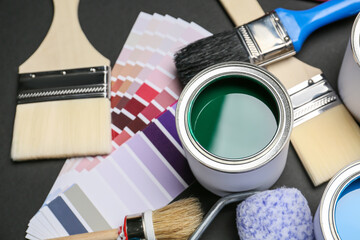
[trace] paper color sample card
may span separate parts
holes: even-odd
[[[160,85],[169,74],[176,75],[172,57],[177,50],[188,43],[210,35],[206,30],[194,23],[188,23],[183,20],[174,18],[167,15],[163,16],[157,14],[151,15],[144,13],[140,13],[120,54],[112,71],[112,97],[111,102],[114,107],[112,108],[113,121],[112,126],[114,139],[112,143],[115,149],[130,138],[133,133],[144,128],[154,118],[162,112],[177,99],[182,88],[176,78],[166,86],[158,87],[154,85]],[[140,91],[150,92],[149,87],[157,91],[156,95],[153,100],[149,100],[148,108],[144,109],[147,119],[132,115],[125,109],[117,109],[114,103],[121,100],[127,93],[121,93],[121,88],[128,84],[129,79],[134,80],[133,84],[140,79],[150,87],[145,86]],[[126,64],[127,60],[134,53],[135,48],[142,49],[148,49],[153,52],[156,59],[159,58],[157,53],[162,51],[158,49],[154,49],[155,45],[154,40],[148,41],[142,40],[142,45],[139,45],[141,39],[145,36],[151,36],[153,29],[160,29],[152,35],[168,37],[170,32],[183,33],[177,36],[177,45],[162,58],[158,61],[159,65],[153,65],[156,63],[141,63],[132,59],[136,64],[145,66],[141,72],[136,76],[135,63],[133,62]],[[49,201],[70,186],[79,173],[83,171],[89,171],[103,160],[103,157],[89,158],[80,159],[71,159],[67,160],[45,202]],[[116,113],[126,115],[132,118],[127,126],[120,126],[114,121]],[[173,99],[164,97],[164,91],[173,95]],[[164,27],[155,27],[159,25],[167,25]],[[146,77],[147,75],[154,76],[154,78]],[[155,84],[150,84],[152,80]]]
[[[144,131],[140,131],[106,158],[91,171],[84,171],[73,185],[50,202],[42,207],[29,223],[27,238],[31,239],[48,238],[116,228],[121,225],[125,215],[144,211],[150,209],[154,210],[164,206],[185,190],[194,179],[186,160],[175,127],[175,104],[146,127]],[[44,233],[43,229],[48,229]]]
[[[84,232],[90,232],[119,227],[122,223],[124,215],[158,208],[167,204],[185,189],[193,181],[193,177],[185,159],[175,127],[175,105],[171,106],[178,98],[182,88],[176,77],[176,71],[173,61],[173,54],[183,46],[196,40],[211,35],[195,23],[188,23],[183,20],[166,15],[140,13],[112,70],[112,84],[111,91],[113,151],[109,156],[103,156],[74,159],[68,159],[65,163],[44,204],[39,211],[30,221],[26,237],[30,239],[39,239],[69,235]]]

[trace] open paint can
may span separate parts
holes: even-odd
[[[360,239],[360,223],[359,219],[360,213],[360,160],[346,167],[336,174],[328,184],[323,194],[321,201],[314,218],[314,228],[316,240],[345,240]]]
[[[254,65],[240,62],[226,62],[208,68],[196,75],[185,87],[178,101],[176,112],[176,127],[191,169],[198,181],[206,188],[216,194],[222,196],[235,192],[266,189],[272,186],[282,173],[286,162],[290,136],[293,122],[293,114],[291,102],[286,90],[276,78],[264,69]]]
[[[356,18],[352,28],[351,35],[344,57],[340,71],[338,81],[338,85],[339,93],[343,101],[346,106],[356,119],[359,123],[360,121],[360,64],[360,13]]]

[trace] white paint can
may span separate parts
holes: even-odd
[[[360,19],[360,13],[356,18],[352,28],[351,35],[344,57],[340,71],[338,81],[338,85],[339,93],[344,103],[349,110],[359,123],[360,121]]]
[[[316,240],[345,240],[360,239],[360,227],[359,223],[360,209],[360,161],[354,162],[356,163],[351,164],[340,171],[334,176],[328,184],[324,192],[314,218],[314,229]]]
[[[283,85],[271,74],[261,67],[241,62],[226,62],[208,68],[196,75],[185,87],[178,101],[176,112],[176,127],[184,149],[186,157],[193,172],[198,181],[206,188],[217,195],[223,196],[231,193],[252,190],[261,190],[270,188],[280,176],[285,166],[293,120],[293,111],[289,96]]]

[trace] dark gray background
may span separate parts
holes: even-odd
[[[18,66],[24,62],[37,48],[45,36],[52,20],[53,8],[51,0],[39,0],[35,1],[23,0],[0,0],[0,144],[0,239],[23,239],[30,218],[38,211],[56,178],[65,160],[50,160],[15,163],[10,159],[10,150],[16,102],[16,95]],[[215,0],[136,0],[132,1],[108,0],[99,1],[91,0],[81,0],[79,8],[79,18],[83,30],[92,44],[114,64],[134,22],[140,11],[152,13],[168,14],[172,16],[195,22],[214,33],[232,28],[232,23],[219,3]],[[354,19],[353,17],[333,24],[315,32],[304,44],[302,51],[296,56],[305,62],[322,69],[333,87],[337,90],[337,78]],[[299,188],[308,200],[311,209],[314,214],[326,184],[314,188],[291,145],[289,152],[288,159],[284,172],[274,187],[286,186]],[[203,239],[238,239],[235,224],[235,204],[224,209],[205,234]],[[278,7],[293,9],[305,9],[316,5],[315,2],[300,0],[259,0],[265,12]],[[193,195],[200,197],[206,211],[218,198],[209,193],[196,183],[188,189],[182,196]]]

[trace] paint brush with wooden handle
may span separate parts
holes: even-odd
[[[133,240],[137,239],[156,240],[186,240],[192,234],[202,221],[203,214],[201,208],[200,203],[197,198],[191,197],[176,201],[160,209],[153,211],[147,211],[141,214],[125,216],[124,225],[117,229],[75,235],[52,239],[55,240]]]
[[[11,155],[14,161],[49,158],[60,158],[101,154],[106,154],[111,151],[110,84],[109,86],[110,61],[100,54],[90,43],[82,31],[78,19],[78,8],[79,0],[53,0],[54,6],[54,15],[52,24],[44,40],[34,54],[19,67],[19,81],[16,113],[14,125]]]
[[[268,65],[267,69],[281,81],[290,93],[294,108],[295,122],[291,137],[291,142],[311,179],[314,185],[317,186],[329,180],[337,172],[342,168],[352,162],[360,159],[360,128],[343,104],[341,103],[340,99],[327,81],[321,70],[305,63],[293,57]],[[233,21],[235,25],[240,25],[264,15],[264,12],[256,0],[239,1],[237,0],[219,0]]]

